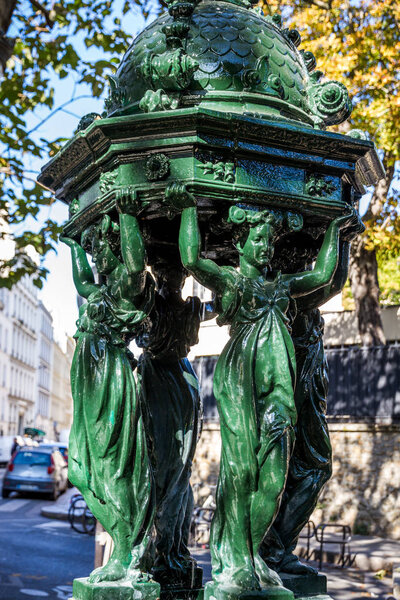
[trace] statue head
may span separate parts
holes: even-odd
[[[118,224],[112,221],[109,215],[105,215],[99,223],[90,226],[82,232],[81,241],[81,245],[86,252],[90,253],[99,274],[107,275],[117,267],[121,260],[120,249],[120,243],[119,228]]]
[[[303,225],[303,219],[301,215],[287,211],[269,210],[271,209],[259,210],[237,206],[231,206],[229,212],[228,223],[233,224],[233,236],[235,241],[235,245],[239,253],[247,263],[259,269],[265,269],[270,263],[274,254],[275,242],[280,236],[289,231],[299,231]]]

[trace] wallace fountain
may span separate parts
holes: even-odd
[[[75,288],[86,301],[80,309],[71,375],[74,411],[69,453],[69,477],[82,493],[91,511],[113,539],[114,549],[108,562],[73,584],[73,600],[201,600],[291,600],[295,597],[327,600],[326,578],[296,558],[296,543],[331,472],[331,450],[324,412],[327,392],[327,374],[322,339],[323,326],[318,307],[341,290],[346,280],[351,240],[364,229],[355,207],[366,185],[374,184],[383,174],[373,143],[357,130],[344,135],[325,131],[326,127],[342,123],[351,115],[351,103],[344,84],[324,80],[312,53],[302,48],[299,31],[285,28],[278,13],[266,16],[248,0],[171,0],[167,12],[145,29],[128,49],[111,81],[104,113],[82,117],[75,135],[43,169],[39,180],[69,205],[70,216],[61,238],[71,249]],[[189,552],[188,537],[193,501],[189,479],[201,422],[199,384],[186,355],[197,339],[201,319],[217,316],[218,325],[229,324],[231,336],[215,367],[214,388],[220,419],[222,447],[216,510],[211,529],[212,580],[203,587],[202,572]],[[213,291],[213,302],[205,307],[198,298],[182,299],[181,288],[188,274]],[[138,362],[127,346],[133,339],[143,350]]]

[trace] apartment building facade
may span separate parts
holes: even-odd
[[[11,335],[9,391],[8,398],[9,409],[8,424],[9,434],[22,434],[25,427],[34,426],[35,415],[37,366],[36,362],[38,333],[37,320],[37,312],[38,306],[37,289],[30,278],[26,276],[10,290],[10,301],[11,309],[10,313]]]

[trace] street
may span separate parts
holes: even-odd
[[[41,508],[45,505],[53,504],[49,500],[31,495],[22,496],[14,494],[8,499],[0,499],[0,583],[0,600],[21,600],[31,597],[67,600],[72,596],[72,582],[74,578],[88,575],[93,568],[94,554],[94,537],[80,534],[72,530],[68,522],[48,519],[40,515]],[[0,482],[4,473],[3,467],[0,471]]]

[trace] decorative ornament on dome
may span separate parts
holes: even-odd
[[[342,83],[334,81],[327,81],[313,85],[308,88],[308,97],[311,110],[316,116],[320,117],[325,125],[332,125],[341,123],[349,117],[352,110],[352,106],[347,89]]]
[[[300,54],[301,54],[306,67],[308,71],[308,72],[312,72],[315,69],[316,65],[316,59],[312,52],[308,51],[306,51],[302,49],[301,51],[300,49]]]
[[[151,90],[147,90],[146,92],[140,101],[139,106],[140,110],[144,112],[153,112],[161,110],[172,110],[178,108],[179,104],[179,96],[176,94],[167,94],[164,90],[160,89],[156,91]]]
[[[279,96],[283,97],[284,93],[284,91],[282,83],[278,75],[274,74],[270,74],[267,79],[267,82],[268,86],[272,88]]]
[[[190,83],[193,74],[198,67],[198,62],[190,56],[185,53],[181,47],[180,49],[170,50],[160,55],[152,54],[148,54],[145,58],[141,66],[141,73],[147,84],[154,89],[162,89],[172,91],[177,91],[185,89]]]
[[[109,110],[117,108],[122,107],[124,103],[126,92],[123,86],[121,86],[116,78],[112,76],[108,76],[109,83],[110,87],[109,94],[105,101],[105,109]]]
[[[197,0],[167,0],[168,11],[174,19],[183,18],[189,18],[192,14],[197,4]]]
[[[241,79],[243,84],[243,88],[245,91],[250,90],[257,86],[261,83],[261,80],[260,75],[258,71],[253,69],[249,69],[242,72]]]
[[[198,61],[186,53],[183,47],[183,43],[190,29],[189,21],[196,5],[195,1],[188,1],[176,0],[168,3],[168,10],[174,21],[163,26],[161,30],[165,37],[166,51],[160,54],[147,52],[138,70],[144,80],[152,89],[146,91],[139,104],[140,109],[146,112],[151,112],[155,110],[167,110],[171,108],[176,108],[179,104],[179,96],[176,92],[184,90],[190,85],[194,73],[199,67]],[[173,92],[172,97],[168,92]]]
[[[291,29],[285,28],[287,29],[282,30],[282,34],[289,40],[297,47],[301,44],[301,37],[299,31],[296,29]]]
[[[317,62],[311,51],[298,48],[302,40],[297,29],[284,27],[280,13],[265,16],[255,9],[255,3],[248,0],[168,0],[168,10],[138,36],[124,58],[111,85],[110,97],[106,102],[108,114],[162,111],[197,105],[236,112],[246,112],[282,121],[290,119],[319,129],[342,121],[350,115],[351,105],[346,89],[335,82],[319,82],[322,72],[314,70]]]

